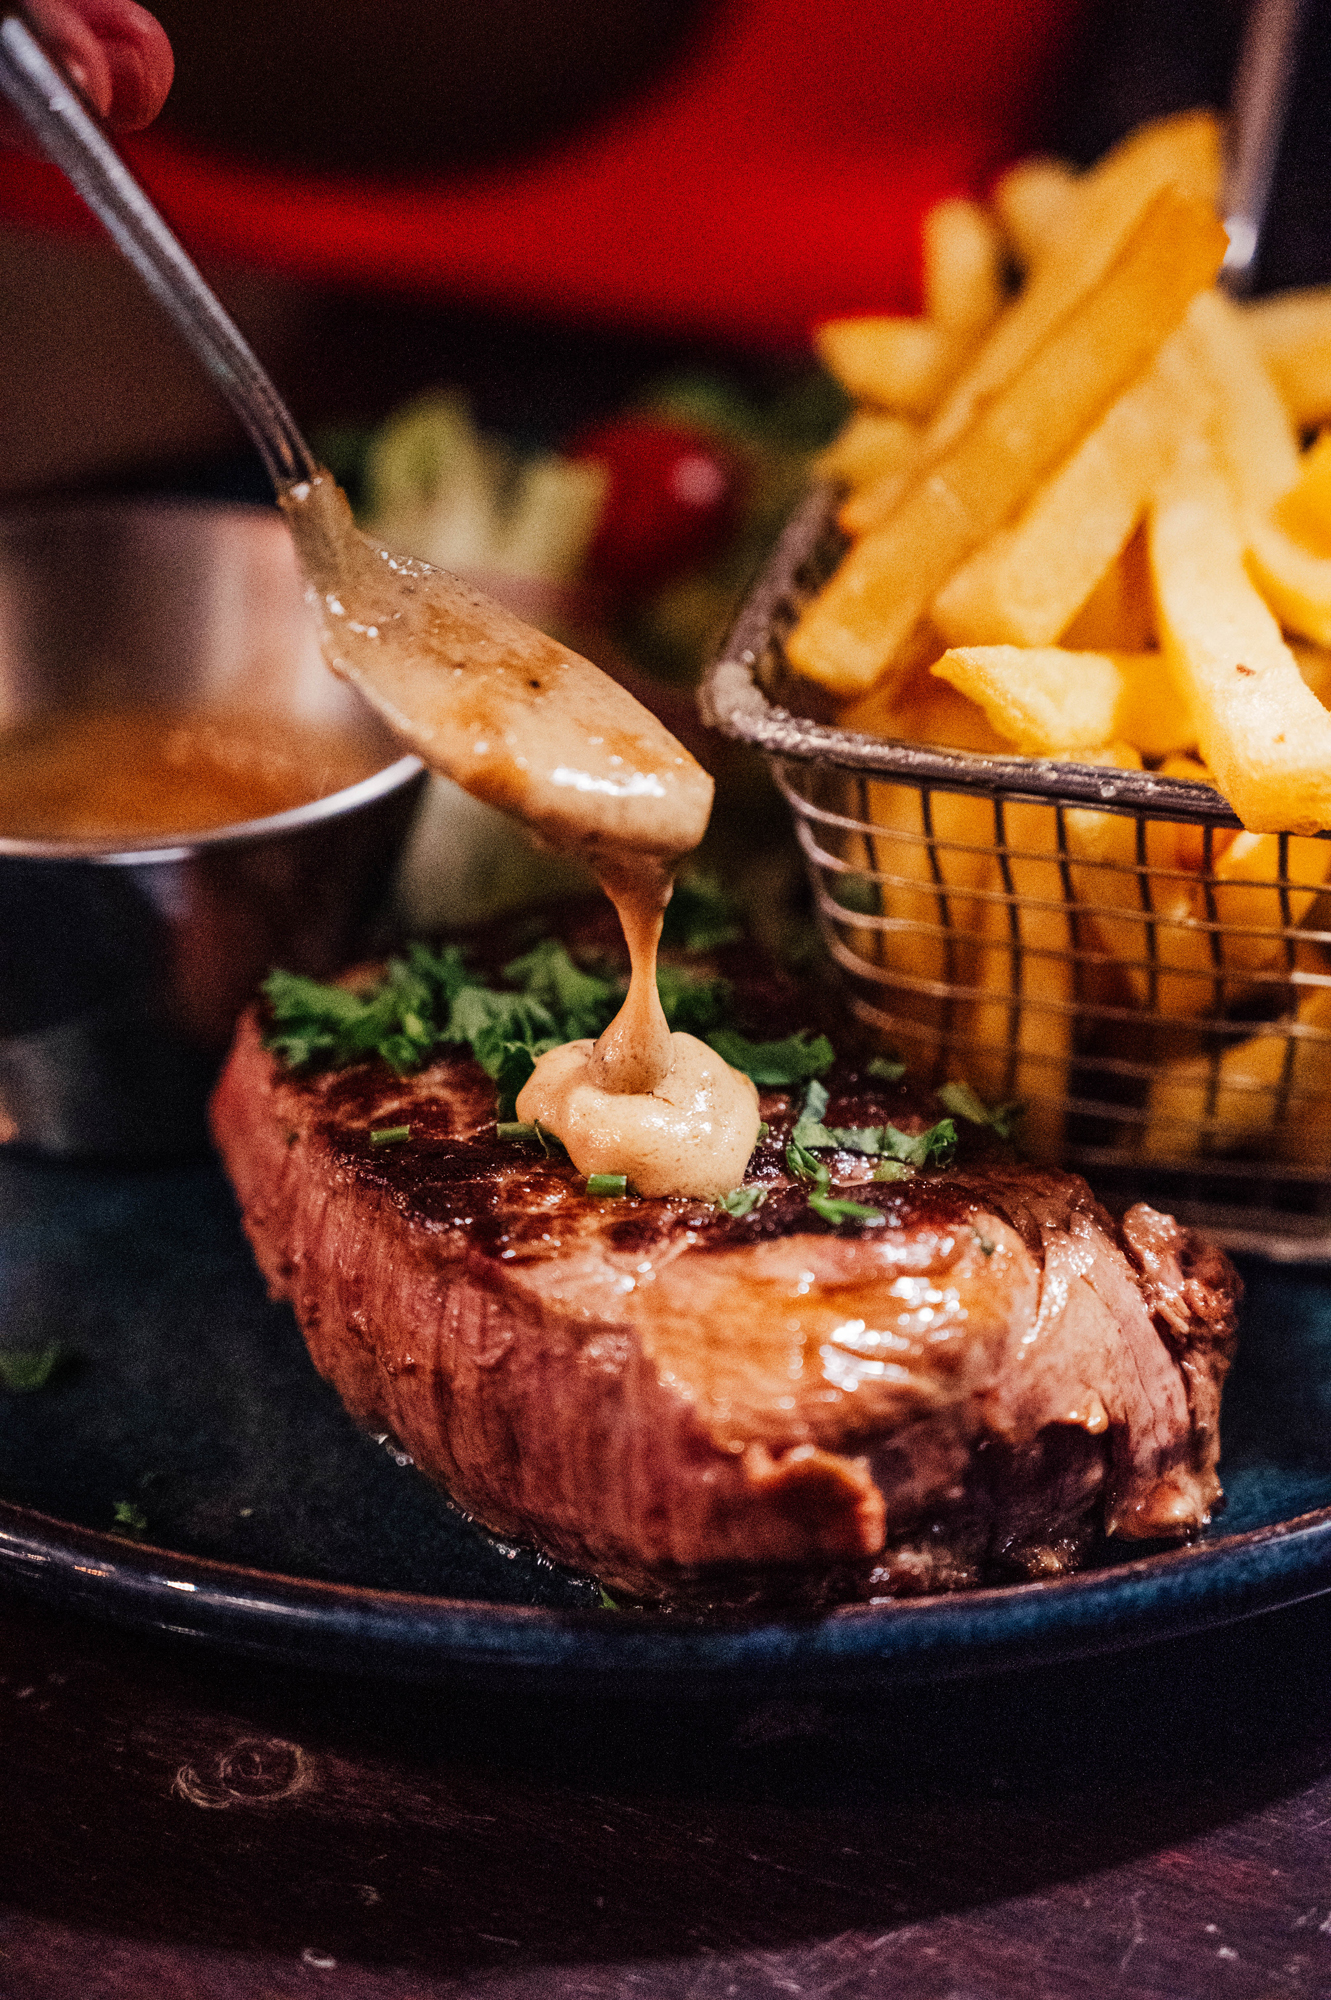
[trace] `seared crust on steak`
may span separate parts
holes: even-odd
[[[386,1432],[471,1515],[637,1597],[734,1604],[929,1591],[1074,1567],[1099,1529],[1130,1537],[1181,1536],[1204,1524],[1217,1497],[1218,1404],[1233,1346],[1238,1280],[1222,1253],[1144,1205],[1116,1225],[1078,1177],[1023,1168],[972,1128],[958,1167],[864,1188],[872,1161],[832,1154],[835,1188],[884,1210],[885,1226],[836,1228],[818,1218],[783,1163],[798,1093],[766,1093],[761,1112],[772,1128],[749,1170],[770,1192],[744,1219],[693,1200],[590,1200],[569,1161],[497,1139],[492,1086],[469,1056],[453,1055],[404,1080],[377,1061],[322,1076],[285,1075],[263,1046],[259,1016],[245,1017],[213,1103],[213,1127],[271,1292],[292,1302],[315,1362],[362,1424]],[[936,1100],[839,1065],[829,1077],[829,1125],[892,1123],[918,1131],[942,1114]],[[407,1144],[373,1147],[370,1130],[406,1124]]]

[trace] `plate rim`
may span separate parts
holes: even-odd
[[[643,1692],[689,1699],[795,1682],[827,1693],[932,1678],[963,1678],[1107,1653],[1224,1625],[1331,1590],[1331,1505],[1238,1533],[1055,1578],[805,1614],[733,1616],[706,1625],[675,1623],[667,1613],[513,1604],[394,1591],[294,1576],[141,1543],[0,1499],[0,1583],[34,1600],[130,1629],[290,1665],[437,1684],[449,1681]]]

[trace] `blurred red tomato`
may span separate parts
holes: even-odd
[[[678,574],[703,563],[725,547],[742,520],[746,475],[742,459],[722,442],[698,428],[643,413],[628,412],[583,432],[564,449],[567,458],[604,465],[609,476],[602,512],[586,564],[591,578],[625,592],[647,592]]]

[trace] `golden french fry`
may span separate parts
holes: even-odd
[[[878,878],[869,889],[871,924],[848,915],[840,928],[849,951],[884,974],[874,1003],[895,1015],[887,1037],[920,1075],[931,1074],[958,1010],[942,988],[971,981],[979,908],[973,896],[993,870],[994,809],[986,798],[934,791],[927,806],[917,786],[869,779],[847,781],[846,814],[874,825],[872,837],[853,836],[845,856],[853,869],[870,871]],[[838,719],[847,727],[891,738],[992,753],[1005,750],[978,708],[927,675],[902,690],[899,704],[891,707],[880,690],[843,710]]]
[[[1277,502],[1270,515],[1252,511],[1246,516],[1245,531],[1249,569],[1262,592],[1286,629],[1324,646],[1331,643],[1331,433],[1326,433],[1304,457],[1297,482]]]
[[[1046,472],[1058,462],[1172,332],[1195,295],[1215,277],[1223,252],[1225,235],[1209,209],[1166,188],[1155,197],[1100,280],[1065,318],[1014,381],[981,411],[945,457],[912,486],[889,522],[854,546],[824,591],[806,610],[787,641],[788,657],[799,672],[844,695],[866,690],[887,672],[942,584],[964,558],[1017,511]]]
[[[928,416],[965,358],[966,346],[956,335],[923,318],[882,316],[835,320],[823,323],[815,332],[814,345],[823,363],[853,397],[890,411],[916,417]]]
[[[1099,285],[1150,207],[1165,188],[1193,197],[1213,213],[1219,185],[1221,160],[1219,123],[1210,112],[1188,112],[1154,122],[1131,134],[1075,183],[1075,226],[1058,237],[1023,289],[951,387],[922,438],[917,471],[939,462],[979,415],[1027,365],[1054,332]],[[900,494],[899,474],[866,488],[843,518],[849,533],[865,533],[888,515]],[[1058,407],[1056,390],[1049,407]]]
[[[1023,754],[1045,757],[1097,748],[1116,740],[1129,742],[1147,756],[1167,756],[1196,744],[1196,730],[1189,708],[1160,653],[1129,655],[1044,648],[996,647],[951,648],[930,670],[982,707],[993,729]]]
[[[1300,461],[1298,482],[1278,500],[1273,511],[1275,520],[1297,539],[1302,539],[1319,554],[1331,554],[1331,434],[1330,430],[1322,433]]]
[[[1060,643],[1072,650],[1144,652],[1152,649],[1156,642],[1154,597],[1144,530],[1139,527],[1101,579],[1079,613],[1060,636]]]
[[[992,872],[975,939],[974,995],[960,1021],[968,1079],[988,1101],[1020,1100],[1026,1107],[1021,1128],[1022,1147],[1034,1160],[1055,1163],[1061,1153],[1069,1063],[1072,1054],[1076,996],[1073,935],[1059,863],[1054,808],[1045,805],[1006,804],[1001,812],[1006,864]]]
[[[1288,641],[1304,682],[1325,706],[1331,706],[1331,650],[1295,639]]]
[[[1300,469],[1297,441],[1279,393],[1261,361],[1247,321],[1236,307],[1217,290],[1200,295],[1188,318],[1200,366],[1205,369],[1216,402],[1214,441],[1221,466],[1229,477],[1240,512],[1262,515],[1297,482]]]
[[[1218,1057],[1196,1055],[1163,1071],[1152,1084],[1142,1149],[1148,1158],[1178,1157],[1256,1147],[1308,1164],[1325,1163],[1331,1119],[1331,987],[1323,985],[1306,992],[1293,1019],[1268,1024],[1248,1038],[1231,1043]]]
[[[839,710],[838,722],[846,728],[890,739],[998,755],[1010,754],[1011,745],[993,729],[982,709],[954,688],[934,679],[927,669],[904,685],[878,688]]]
[[[1249,569],[1264,598],[1286,629],[1323,646],[1331,644],[1331,553],[1318,553],[1301,540],[1297,540],[1273,518],[1249,515],[1243,533]]]
[[[1225,964],[1243,969],[1262,969],[1276,964],[1286,956],[1285,929],[1302,923],[1331,871],[1331,842],[1292,836],[1286,840],[1282,891],[1281,840],[1279,835],[1243,832],[1233,835],[1214,859],[1212,892],[1216,918],[1226,932],[1222,942]]]
[[[1209,1010],[1216,993],[1209,952],[1209,932],[1197,932],[1196,867],[1189,827],[1154,819],[1145,821],[1140,843],[1135,818],[1075,807],[1064,813],[1065,832],[1075,893],[1104,949],[1114,957],[1136,1005],[1153,1014],[1187,1019]],[[1174,760],[1174,776],[1199,776],[1202,770],[1189,759]]]
[[[926,316],[933,324],[967,344],[973,344],[995,321],[1004,303],[1002,240],[997,226],[987,211],[972,199],[952,198],[936,202],[925,214],[922,230],[923,291]]]
[[[1060,159],[1033,157],[1018,162],[1001,176],[991,192],[991,202],[1017,258],[1028,270],[1042,260],[1075,221],[1078,178],[1073,169]]]
[[[1285,292],[1247,304],[1242,309],[1247,328],[1261,358],[1281,394],[1292,423],[1299,429],[1308,429],[1331,420],[1331,285]]]
[[[862,408],[853,413],[837,437],[815,458],[813,470],[816,477],[856,488],[890,471],[906,468],[918,446],[919,427],[906,418],[884,410]]]
[[[1163,645],[1196,719],[1200,752],[1230,804],[1248,830],[1312,832],[1331,826],[1331,716],[1306,685],[1276,623],[1244,568],[1242,543],[1227,485],[1212,461],[1201,457],[1179,465],[1151,510],[1149,534]]]
[[[1066,630],[1130,539],[1185,432],[1204,426],[1211,417],[1212,399],[1199,374],[1191,324],[1195,301],[1183,326],[1166,341],[1150,367],[1114,403],[1034,496],[1013,525],[998,532],[954,572],[935,598],[930,615],[952,645],[1049,646]]]

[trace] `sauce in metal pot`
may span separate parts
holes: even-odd
[[[0,736],[0,837],[20,840],[86,842],[187,836],[283,812],[358,782],[378,766],[338,732],[241,711],[165,712],[125,707],[49,714]]]

